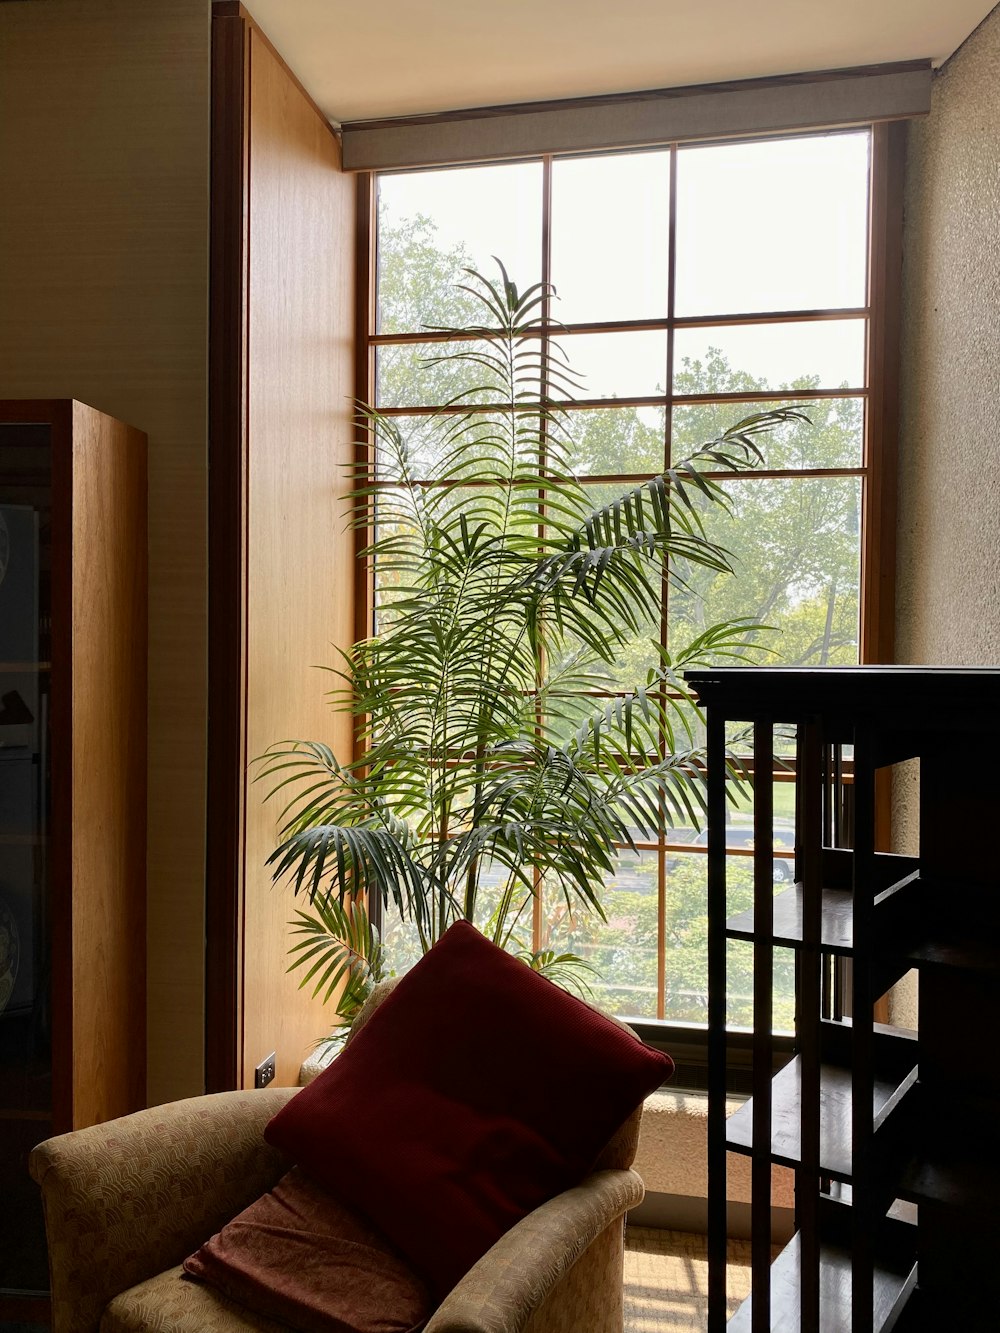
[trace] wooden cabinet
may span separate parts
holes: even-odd
[[[76,401],[0,401],[0,1200],[0,1290],[45,1289],[47,1278],[40,1212],[25,1166],[29,1148],[50,1134],[88,1125],[140,1108],[145,1102],[146,571],[146,446],[143,434]]]
[[[753,1292],[729,1323],[737,1331],[793,1330],[992,1329],[997,1324],[991,1288],[999,1212],[994,1142],[1000,1107],[1000,1065],[995,1054],[1000,1008],[1000,873],[990,840],[1000,803],[1000,670],[872,667],[814,669],[734,668],[688,674],[708,713],[709,753],[710,1330],[725,1326],[726,1154],[751,1156]],[[754,1096],[725,1121],[726,953],[734,941],[751,942],[754,952]],[[727,750],[736,727],[745,731],[735,749],[750,747],[755,831],[753,909],[733,916],[727,910],[725,834]],[[772,772],[793,751],[796,776],[795,882],[789,887],[772,884]],[[771,987],[775,949],[795,950],[795,1056],[772,1078]],[[796,1235],[775,1259],[770,1234],[770,1172],[776,1161],[796,1172]],[[917,979],[919,1022],[916,1032],[874,1021],[889,988],[913,969]],[[919,831],[917,856],[877,850],[892,795]]]

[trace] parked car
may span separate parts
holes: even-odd
[[[773,879],[775,883],[790,883],[794,878],[794,860],[792,855],[794,844],[794,826],[776,823],[774,827],[774,846],[776,851],[786,847],[790,854],[789,858],[775,857],[773,864]],[[752,849],[754,845],[754,830],[751,823],[727,823],[726,836],[727,847],[734,849]],[[693,847],[707,847],[707,827],[697,831],[691,827],[678,827],[668,832],[667,841],[674,844],[689,844]],[[667,869],[677,866],[678,860],[671,860],[668,854]]]

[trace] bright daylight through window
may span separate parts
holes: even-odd
[[[426,365],[423,359],[447,349],[426,339],[427,326],[462,326],[471,314],[460,284],[467,266],[495,278],[498,255],[520,289],[547,280],[555,291],[547,312],[559,345],[583,385],[566,405],[574,468],[597,502],[665,468],[751,413],[776,405],[800,405],[812,424],[790,421],[763,439],[764,466],[721,480],[733,512],[708,513],[709,535],[732,553],[735,577],[695,567],[664,583],[662,617],[620,649],[621,684],[628,687],[658,660],[655,645],[690,638],[699,628],[745,615],[772,627],[756,660],[807,666],[859,661],[863,534],[871,457],[867,446],[871,133],[855,131],[383,175],[377,179],[375,326],[370,332],[371,402],[394,419],[419,458],[426,409],[447,402],[462,388],[453,365]],[[698,1024],[706,1022],[706,865],[704,832],[681,823],[623,852],[603,898],[607,920],[569,908],[544,885],[523,926],[534,947],[571,951],[593,964],[595,1002],[620,1015]],[[736,807],[729,822],[731,909],[752,904],[751,815]],[[775,881],[791,877],[794,787],[787,772],[775,780]],[[730,944],[730,1023],[751,1022],[751,945]],[[792,1027],[793,961],[780,950],[775,954],[775,1024]],[[384,925],[389,962],[399,970],[417,957],[411,938],[389,911]]]

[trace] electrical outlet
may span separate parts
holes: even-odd
[[[261,1061],[255,1068],[255,1088],[263,1088],[270,1084],[275,1078],[276,1053],[272,1052]]]

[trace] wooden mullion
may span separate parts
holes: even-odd
[[[566,411],[629,407],[663,407],[670,397],[674,403],[694,406],[733,403],[768,403],[833,400],[845,398],[867,399],[869,390],[861,387],[834,389],[780,390],[743,391],[730,393],[625,395],[609,398],[571,399],[553,399],[549,406]],[[421,416],[486,414],[497,411],[497,404],[418,404],[386,407],[379,409],[384,416]],[[526,413],[539,407],[539,403],[528,402],[519,405],[519,410]]]
[[[552,220],[552,156],[548,155],[542,160],[542,184],[541,257],[543,330],[541,341],[541,360],[543,368],[543,390],[547,399],[549,386],[550,326],[552,293],[551,286],[552,261],[551,252]],[[532,907],[532,937],[534,950],[539,950],[542,946],[544,880],[536,868],[533,880],[535,892]],[[547,458],[548,424],[542,417],[539,422],[542,474],[544,475]],[[540,647],[540,659],[536,673],[536,689],[540,691],[545,668],[546,650],[543,631]],[[541,486],[539,497],[539,521],[536,531],[540,539],[544,537],[545,489]],[[536,691],[535,722],[536,744],[541,742],[543,719],[538,695]]]
[[[863,477],[863,468],[840,468],[834,469],[805,468],[796,470],[756,470],[738,473],[705,469],[700,475],[706,479],[724,481],[847,478]],[[621,483],[639,485],[648,481],[654,473],[636,474],[605,474],[585,475],[577,479],[582,486],[593,486]],[[433,488],[451,486],[474,487],[491,483],[473,480],[451,482],[430,478],[413,480],[412,484],[418,487]],[[399,486],[400,482],[380,482],[376,479],[373,484],[390,488]]]
[[[672,430],[672,396],[674,339],[673,324],[676,259],[676,145],[670,148],[668,170],[667,290],[666,294],[667,332],[665,383],[667,394],[664,406],[663,470],[669,466]],[[661,844],[657,859],[658,879],[657,946],[657,1017],[665,1017],[666,965],[666,909],[667,879],[666,856]],[[661,570],[659,642],[662,650],[669,648],[670,570],[668,559]],[[661,682],[657,695],[661,708],[665,710],[668,697],[665,682]],[[667,827],[665,803],[661,796],[660,805],[661,817],[660,834]],[[666,731],[660,726],[660,752],[665,756],[667,752]],[[621,477],[615,479],[621,485]]]
[[[720,315],[671,316],[632,320],[584,321],[565,324],[550,324],[547,312],[543,317],[543,323],[531,336],[542,336],[545,331],[558,333],[560,337],[590,334],[667,331],[671,329],[737,327],[792,323],[809,323],[869,318],[871,311],[869,306],[798,311],[774,311]],[[392,333],[375,333],[370,341],[377,346],[403,345],[479,339],[482,335],[459,330],[414,330]]]

